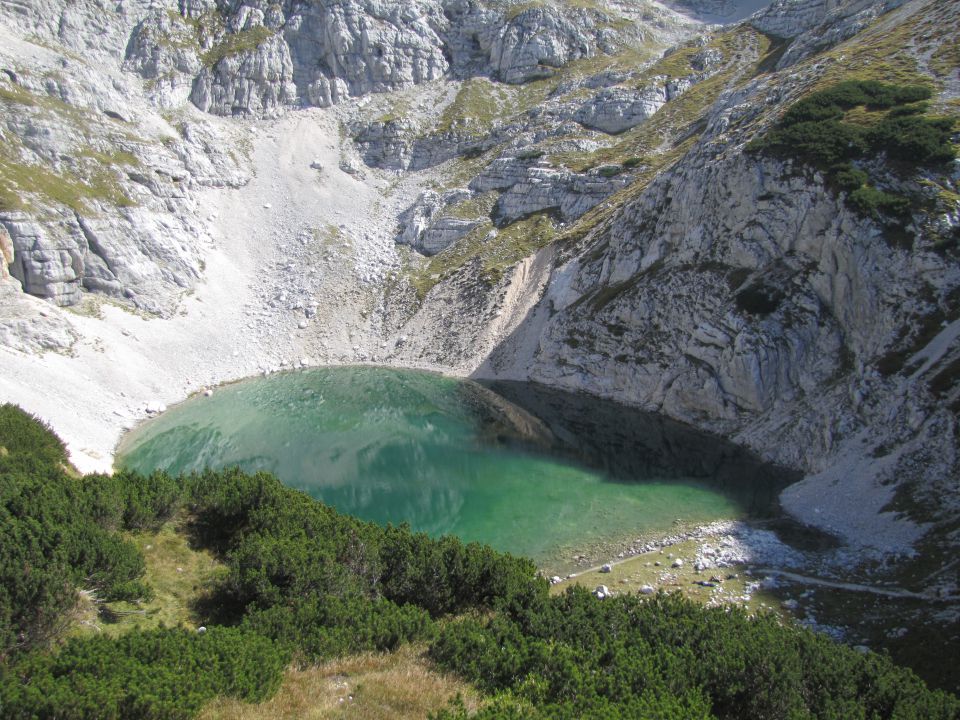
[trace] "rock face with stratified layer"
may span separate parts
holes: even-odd
[[[620,34],[605,23],[606,16],[600,11],[544,5],[513,11],[475,3],[431,0],[403,3],[376,0],[320,1],[306,5],[289,1],[279,4],[226,2],[192,5],[183,14],[161,9],[150,12],[135,28],[126,55],[127,67],[156,82],[163,93],[176,95],[177,89],[191,84],[190,100],[203,110],[223,115],[276,113],[292,105],[328,106],[356,96],[391,91],[434,80],[451,73],[457,76],[484,74],[508,83],[522,83],[547,76],[572,61],[614,48]]]

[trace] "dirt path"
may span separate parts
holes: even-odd
[[[849,591],[870,593],[881,596],[904,599],[915,599],[930,602],[954,602],[957,598],[941,598],[928,593],[919,593],[897,588],[884,588],[868,585],[827,579],[771,568],[756,568],[755,572],[781,576],[799,583],[845,590]]]

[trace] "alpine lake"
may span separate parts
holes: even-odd
[[[776,497],[797,475],[763,463],[743,449],[657,415],[587,396],[520,382],[479,383],[426,372],[361,366],[316,368],[248,380],[220,387],[212,396],[197,395],[131,431],[117,449],[117,467],[147,472],[162,469],[174,474],[236,466],[249,472],[270,471],[287,484],[346,513],[382,524],[405,524],[434,536],[449,534],[531,558],[547,572],[565,572],[585,548],[599,555],[604,548],[721,519],[776,515]]]

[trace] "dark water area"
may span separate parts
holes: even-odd
[[[543,566],[556,567],[578,549],[669,532],[681,525],[775,514],[777,493],[797,476],[763,463],[744,450],[674,422],[596,398],[523,383],[482,384],[423,372],[371,367],[337,367],[259,378],[219,388],[212,397],[194,397],[126,435],[118,450],[118,466],[149,472],[158,468],[177,473],[238,465],[248,471],[269,470],[289,485],[350,514],[380,523],[407,523],[432,535],[450,533],[532,558]]]
[[[545,423],[553,438],[549,452],[587,465],[613,480],[633,483],[638,478],[655,477],[702,484],[735,500],[750,517],[776,519],[779,515],[778,496],[784,488],[802,478],[802,473],[765,462],[749,450],[660,415],[581,393],[571,392],[534,383],[509,381],[480,381],[482,385]]]

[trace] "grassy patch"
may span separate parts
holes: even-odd
[[[93,119],[89,113],[58,98],[49,95],[36,93],[13,83],[0,82],[0,103],[6,105],[8,110],[16,114],[19,108],[29,108],[36,111],[50,113],[63,117],[72,124],[83,130],[89,130]]]
[[[930,68],[936,72],[949,72],[949,68],[956,68],[958,22],[955,15],[948,20],[947,8],[952,4],[951,0],[938,0],[934,5],[943,8],[938,12],[933,5],[893,23],[888,16],[883,16],[870,27],[825,53],[814,56],[807,64],[815,63],[826,68],[813,89],[821,89],[835,83],[847,80],[870,80],[907,85],[918,84],[931,87],[935,84],[923,70],[926,64],[922,59],[924,55],[931,54]]]
[[[89,159],[106,166],[114,166],[139,167],[141,163],[137,157],[131,152],[123,150],[116,150],[107,152],[96,150],[88,147],[80,150],[77,154],[78,157]]]
[[[138,604],[118,602],[105,604],[98,618],[85,617],[80,628],[83,632],[92,627],[111,635],[120,635],[135,628],[145,630],[161,626],[174,627],[182,624],[188,627],[197,626],[199,619],[194,612],[193,605],[226,569],[209,550],[196,550],[190,547],[186,526],[186,519],[181,517],[164,525],[158,531],[131,533],[126,535],[143,554],[146,565],[145,580],[154,591],[154,599]]]
[[[470,137],[485,138],[494,125],[502,125],[544,101],[557,84],[555,79],[540,80],[520,85],[509,85],[498,83],[482,77],[475,77],[462,82],[454,99],[444,110],[432,132],[440,134],[453,132]]]
[[[444,110],[435,129],[439,134],[456,131],[479,136],[484,135],[495,122],[502,121],[510,103],[512,93],[505,86],[493,82],[486,78],[477,77],[468,79],[462,83],[454,99]]]
[[[56,54],[64,56],[81,63],[85,63],[85,59],[75,52],[60,44],[35,34],[30,34],[25,37],[26,42],[51,51]]]
[[[478,174],[486,167],[490,160],[485,154],[471,158],[455,158],[441,166],[443,175],[441,182],[430,183],[430,187],[439,191],[465,187]]]
[[[64,206],[78,212],[90,212],[90,201],[99,201],[119,207],[132,206],[133,202],[126,194],[113,167],[118,166],[138,167],[139,160],[128,150],[94,150],[91,138],[94,129],[103,125],[102,117],[51,96],[35,93],[13,83],[0,83],[0,106],[15,116],[36,116],[42,124],[48,116],[56,116],[72,127],[73,134],[79,138],[79,147],[73,151],[74,163],[57,171],[44,162],[36,163],[16,135],[8,134],[0,145],[0,211],[30,210],[33,200]],[[119,142],[134,140],[133,136],[121,131],[115,139]]]
[[[581,172],[603,165],[628,164],[632,167],[647,166],[641,174],[642,179],[646,182],[675,160],[676,141],[680,139],[681,143],[699,133],[698,125],[709,108],[738,73],[754,69],[728,61],[727,66],[665,105],[647,121],[621,134],[609,145],[587,153],[554,153],[549,156],[550,162]],[[719,35],[710,42],[723,50],[725,59],[737,54],[757,55],[757,64],[770,48],[770,39],[756,31],[740,29]],[[690,74],[689,59],[694,53],[694,49],[681,49],[652,66],[637,85],[642,86],[657,74],[679,77]]]
[[[203,54],[202,61],[207,67],[211,67],[228,57],[255,50],[261,45],[275,36],[275,32],[263,26],[256,27],[233,34],[228,34],[216,45]]]
[[[634,71],[638,68],[650,63],[663,48],[652,44],[650,45],[638,46],[634,45],[625,47],[614,55],[599,54],[574,60],[567,64],[563,69],[564,77],[568,78],[587,77],[603,72],[614,71],[625,72]]]
[[[444,211],[443,216],[446,217],[465,220],[473,220],[490,216],[498,196],[498,192],[493,191],[473,196],[455,205],[449,207]]]
[[[200,716],[201,720],[249,720],[360,717],[366,720],[419,720],[440,709],[459,694],[471,709],[479,706],[479,695],[470,685],[450,675],[436,670],[427,658],[423,646],[405,645],[392,654],[366,653],[322,664],[316,667],[288,670],[278,693],[269,701],[255,706],[230,699],[220,699],[209,705]]]
[[[551,594],[562,594],[570,585],[580,585],[592,591],[599,585],[606,585],[613,594],[638,593],[644,585],[667,592],[679,592],[689,599],[711,605],[735,604],[753,613],[763,609],[779,608],[779,600],[769,592],[752,590],[749,602],[742,599],[747,592],[747,585],[757,579],[744,574],[745,566],[712,569],[701,572],[695,571],[694,562],[700,541],[691,539],[665,548],[638,555],[613,564],[609,573],[592,570],[580,573],[551,587]],[[712,587],[697,584],[703,581],[710,582],[709,578],[717,578]],[[673,559],[683,559],[682,567],[672,568]]]
[[[706,50],[718,50],[722,56],[720,63],[729,63],[735,54],[743,49],[744,34],[748,37],[763,37],[770,43],[770,39],[751,28],[739,27],[735,29],[711,35],[706,45],[701,46],[694,40],[681,45],[664,55],[636,80],[634,84],[637,88],[644,88],[654,77],[665,76],[670,79],[677,79],[700,73],[691,63],[696,55]]]
[[[507,22],[515,19],[525,12],[546,6],[546,2],[543,0],[533,0],[525,2],[520,2],[509,6],[505,14],[504,18]]]
[[[95,171],[85,178],[58,174],[42,165],[24,164],[3,154],[0,149],[0,211],[28,210],[30,206],[30,196],[38,196],[44,200],[65,206],[77,212],[88,212],[90,200],[99,200],[121,207],[135,204],[123,191],[113,174],[105,170]]]
[[[496,236],[487,238],[494,229],[491,222],[480,225],[456,243],[428,259],[419,267],[412,271],[411,282],[421,299],[436,285],[470,262],[480,260],[483,280],[491,284],[499,282],[507,269],[552,241],[556,235],[556,230],[548,213],[538,213],[530,217],[513,223],[496,231]]]

